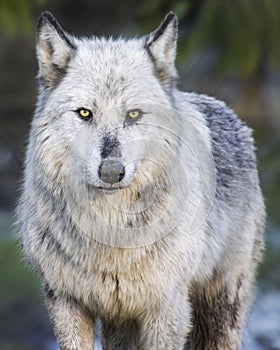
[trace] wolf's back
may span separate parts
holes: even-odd
[[[265,218],[265,210],[262,193],[260,187],[257,166],[254,141],[252,135],[252,130],[240,119],[236,115],[225,103],[209,96],[192,93],[184,93],[184,98],[197,110],[204,116],[210,137],[211,147],[211,151],[215,165],[216,179],[215,197],[213,205],[213,209],[208,219],[209,225],[213,228],[216,233],[224,231],[228,218],[232,221],[229,223],[231,235],[227,240],[229,244],[228,251],[236,244],[238,245],[246,236],[251,237],[254,242],[254,251],[253,255],[257,261],[259,260],[263,250],[263,233]]]
[[[185,97],[193,106],[203,114],[209,131],[213,156],[215,161],[217,180],[217,188],[219,196],[226,196],[232,185],[238,180],[243,181],[248,180],[248,175],[256,174],[255,180],[257,181],[257,176],[255,150],[254,142],[252,136],[252,130],[242,121],[237,117],[231,109],[227,107],[225,103],[214,98],[204,95],[200,95],[192,93],[186,93]]]

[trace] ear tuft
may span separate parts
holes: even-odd
[[[168,88],[171,88],[176,80],[177,76],[175,65],[176,53],[177,34],[178,26],[178,19],[176,15],[170,11],[164,19],[160,26],[153,32],[149,34],[146,38],[145,42],[145,46],[155,66],[155,70],[156,74],[161,81],[164,86]]]
[[[39,18],[37,26],[37,54],[39,65],[39,78],[42,79],[47,87],[54,87],[65,73],[69,62],[74,53],[76,48],[70,35],[65,32],[50,12],[44,12]]]

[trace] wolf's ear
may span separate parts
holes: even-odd
[[[47,87],[54,87],[65,73],[69,62],[74,53],[76,48],[70,35],[66,34],[50,12],[45,12],[39,17],[37,28],[37,44],[36,46],[39,65],[39,78],[44,82]]]
[[[164,19],[160,26],[153,32],[148,35],[145,42],[145,47],[148,51],[154,63],[155,67],[155,71],[162,84],[169,88],[173,86],[177,76],[175,65],[178,22],[177,16],[174,13],[170,12]]]

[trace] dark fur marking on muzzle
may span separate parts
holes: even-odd
[[[112,156],[116,157],[120,155],[119,146],[120,144],[118,140],[115,136],[113,136],[107,135],[103,137],[102,141],[101,154],[101,158],[104,159],[108,158],[109,156],[113,157]]]

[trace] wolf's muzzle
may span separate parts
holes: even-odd
[[[99,178],[105,183],[113,185],[113,184],[118,183],[124,178],[125,174],[125,168],[121,161],[118,159],[114,158],[110,158],[103,161],[100,166],[98,172]]]

